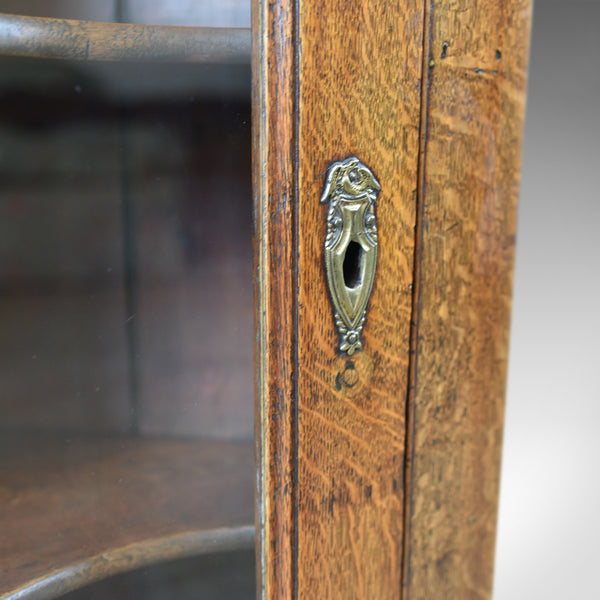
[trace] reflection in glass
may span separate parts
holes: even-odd
[[[252,546],[254,464],[253,460],[252,271],[249,106],[249,67],[239,66],[92,64],[2,58],[0,75],[0,356],[2,372],[0,388],[2,500],[0,555],[10,557],[0,569],[0,595],[32,580],[104,555],[107,572],[94,571],[96,579],[118,571],[124,546],[140,545],[130,568],[181,555]],[[224,528],[239,532],[218,547],[206,532]],[[160,545],[170,535],[179,541]]]

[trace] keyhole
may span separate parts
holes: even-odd
[[[361,267],[363,250],[361,245],[354,241],[350,241],[345,253],[343,264],[343,271],[344,281],[347,288],[352,289],[356,288],[361,282]]]

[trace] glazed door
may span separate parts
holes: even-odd
[[[54,598],[66,593],[121,597],[252,597],[267,599],[377,599],[488,598],[491,582],[530,3],[369,1],[255,0],[251,13],[248,3],[191,3],[176,17],[178,3],[78,3],[69,14],[48,13],[51,3],[0,2],[1,61],[0,162],[2,350],[0,488],[0,598]]]
[[[0,598],[54,598],[70,592],[68,598],[249,598],[254,592],[253,309],[250,100],[250,6],[177,11],[173,3],[0,2],[0,23],[0,342],[2,369],[0,388]]]

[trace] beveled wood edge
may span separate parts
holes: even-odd
[[[84,561],[56,571],[0,596],[0,600],[49,600],[105,578],[155,564],[188,557],[241,550],[250,550],[254,549],[255,528],[251,525],[232,528],[221,528],[196,532],[190,532],[138,542],[95,555]]]
[[[0,14],[0,55],[11,56],[89,61],[123,61],[217,63],[249,64],[251,52],[251,30],[247,28],[210,28],[142,25],[46,18]]]
[[[256,489],[256,525],[257,599],[295,598],[297,498],[297,416],[296,391],[297,369],[296,350],[297,328],[297,258],[296,254],[297,152],[297,4],[292,0],[252,0],[253,72],[252,108],[255,308],[255,435],[257,472]]]

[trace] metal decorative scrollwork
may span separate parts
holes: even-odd
[[[320,203],[329,203],[327,218],[327,231],[324,248],[324,255],[328,287],[333,305],[335,322],[340,338],[339,350],[351,355],[362,346],[360,337],[365,323],[367,306],[371,293],[375,275],[377,255],[377,225],[375,211],[375,201],[381,187],[371,170],[356,157],[352,156],[330,165]]]

